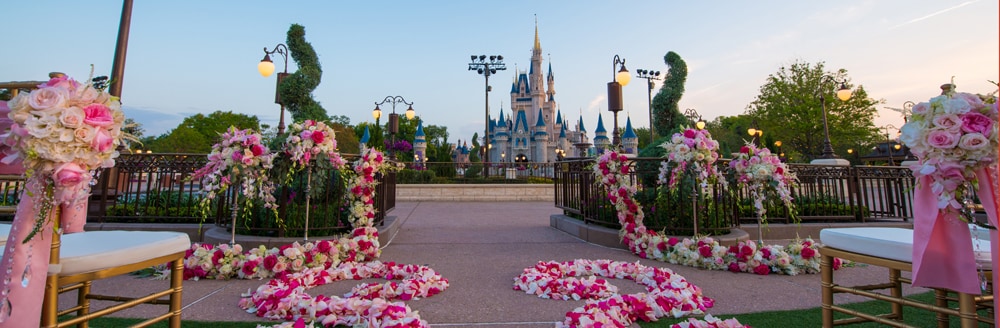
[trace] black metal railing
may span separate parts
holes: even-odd
[[[427,162],[413,163],[404,163],[404,169],[399,173],[398,184],[451,184],[476,183],[502,184],[541,183],[546,182],[550,183],[555,173],[555,163],[549,162],[524,162],[520,163],[508,162],[490,163],[488,178],[484,177],[484,168],[482,163]]]
[[[798,219],[803,222],[818,221],[826,222],[837,221],[865,222],[870,221],[906,221],[912,217],[912,189],[915,183],[909,168],[896,166],[839,166],[804,164],[789,164],[788,169],[799,177],[799,187],[792,189]],[[616,214],[607,198],[607,192],[595,182],[596,177],[591,169],[594,158],[572,158],[557,163],[554,190],[556,207],[563,209],[566,214],[576,217],[589,224],[620,228]],[[663,190],[656,186],[655,181],[662,158],[634,158],[631,162],[633,169],[629,177],[639,186],[636,197],[647,215],[646,222],[648,228],[683,231],[692,229],[691,224],[668,219],[679,210],[690,211],[691,206],[684,203],[686,198],[660,196]],[[730,181],[728,186],[717,184],[709,187],[710,193],[704,202],[695,204],[699,220],[699,232],[723,231],[738,226],[739,222],[756,222],[754,211],[746,190],[739,189]],[[794,221],[787,207],[768,208],[767,216],[771,222],[788,223]],[[729,176],[728,161],[719,161],[719,168],[724,175]]]
[[[102,170],[92,188],[92,194],[88,208],[88,223],[200,223],[204,221],[197,205],[202,198],[200,181],[189,179],[193,173],[207,162],[206,154],[122,154],[116,161],[115,167]],[[274,217],[267,218],[262,206],[258,206],[247,215],[237,215],[244,221],[236,227],[242,232],[273,236],[301,235],[302,213],[304,209],[304,179],[294,179],[288,184],[280,184],[276,197],[279,201],[279,215],[286,224],[278,227]],[[330,213],[347,213],[343,209],[346,190],[343,186],[343,179],[330,172],[314,175],[314,187],[321,186],[313,192],[310,211],[310,234],[346,229],[339,215],[334,219]],[[376,176],[379,182],[375,197],[376,216],[374,220],[377,225],[383,224],[386,212],[395,207],[395,172]],[[24,184],[22,175],[0,175],[0,187],[4,191],[0,214],[10,220]],[[236,190],[231,190],[214,200],[207,218],[209,222],[224,226],[231,225],[231,206]]]

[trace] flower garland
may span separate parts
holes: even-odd
[[[619,234],[628,249],[642,258],[649,258],[671,263],[716,270],[729,270],[735,272],[751,272],[762,275],[772,273],[793,275],[801,273],[817,273],[820,259],[817,244],[811,239],[793,241],[784,247],[771,245],[762,247],[751,241],[741,243],[734,247],[724,247],[711,237],[704,237],[680,240],[647,230],[643,223],[644,215],[641,206],[633,200],[636,188],[626,176],[629,172],[628,159],[623,155],[613,152],[607,152],[599,157],[594,169],[598,181],[608,189],[608,197],[615,208],[622,228]],[[843,262],[840,258],[834,258],[834,268],[842,267]]]
[[[314,268],[288,274],[270,281],[240,301],[240,307],[260,317],[285,320],[318,321],[324,326],[343,325],[353,326],[365,322],[367,327],[428,327],[427,323],[419,318],[417,313],[401,302],[387,302],[393,299],[414,300],[435,295],[448,287],[448,281],[428,267],[415,265],[404,265],[376,261],[364,263],[345,262],[334,268]],[[364,283],[355,287],[343,297],[311,296],[306,293],[307,289],[346,279],[360,280],[372,278],[397,279],[401,282],[373,283]],[[287,322],[274,327],[287,327],[294,323]],[[368,321],[371,317],[379,320]]]
[[[970,195],[971,182],[976,180],[976,171],[985,167],[997,165],[998,147],[998,105],[995,97],[981,97],[975,94],[955,92],[950,86],[943,94],[913,106],[912,115],[908,121],[901,129],[900,139],[918,158],[918,163],[911,167],[916,178],[927,176],[932,179],[931,188],[937,196],[937,209],[959,212],[963,209],[965,199]]]
[[[190,179],[201,179],[202,191],[205,196],[199,203],[200,211],[203,217],[208,215],[211,204],[219,195],[225,193],[235,182],[239,187],[238,193],[244,195],[244,208],[248,208],[253,205],[252,199],[258,199],[263,201],[265,207],[276,211],[277,206],[274,194],[275,186],[268,176],[268,171],[273,168],[274,156],[262,142],[262,138],[260,134],[250,129],[239,130],[231,125],[221,136],[221,141],[213,145],[206,164],[192,175]]]
[[[734,172],[737,183],[740,187],[748,188],[758,217],[766,221],[766,213],[765,202],[776,197],[788,208],[790,213],[794,217],[795,209],[790,189],[797,187],[798,183],[797,177],[787,167],[776,154],[772,154],[768,148],[758,148],[755,144],[749,144],[742,146],[739,153],[735,153],[730,165]]]
[[[714,304],[713,300],[701,294],[701,289],[690,283],[683,277],[666,268],[647,267],[639,264],[607,260],[589,260],[579,259],[566,262],[538,262],[534,267],[526,268],[522,274],[514,279],[514,290],[520,290],[544,298],[574,300],[587,299],[586,304],[567,313],[564,321],[557,324],[557,327],[589,327],[605,325],[616,327],[627,327],[637,320],[654,321],[664,316],[680,317],[693,314],[702,314]],[[616,286],[608,285],[607,280],[595,278],[602,277],[632,280],[646,287],[648,292],[624,295],[618,294]]]
[[[26,237],[24,242],[29,241],[44,225],[51,209],[61,204],[72,204],[86,199],[90,193],[90,182],[97,169],[113,167],[119,154],[117,148],[127,136],[122,131],[125,118],[119,99],[97,88],[90,82],[83,84],[62,74],[58,74],[28,93],[20,93],[7,103],[10,110],[8,117],[13,121],[9,130],[0,135],[0,140],[9,147],[5,152],[2,162],[8,165],[21,159],[28,182],[28,196],[40,194],[38,211],[32,231]]]
[[[211,245],[194,243],[188,251],[185,260],[185,279],[228,279],[236,277],[242,279],[269,278],[279,274],[298,272],[310,268],[322,267],[327,268],[338,265],[342,262],[359,262],[368,261],[378,258],[380,254],[377,228],[372,227],[375,211],[373,200],[377,182],[375,175],[388,167],[382,153],[374,149],[368,149],[354,165],[355,176],[351,177],[349,184],[351,204],[351,223],[354,228],[349,236],[334,240],[326,240],[301,244],[297,242],[280,247],[268,249],[262,245],[244,252],[239,244],[231,246],[222,244],[215,247]]]

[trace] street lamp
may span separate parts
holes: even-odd
[[[752,143],[756,145],[762,145],[762,136],[763,132],[762,129],[758,129],[750,127],[747,131],[748,135],[752,137]]]
[[[275,68],[274,64],[270,58],[271,54],[277,53],[282,56],[284,63],[284,72],[278,73],[275,96],[275,103],[280,104],[280,112],[279,123],[277,129],[279,135],[283,134],[285,127],[284,118],[285,106],[281,100],[280,94],[279,92],[281,83],[288,74],[288,49],[286,45],[279,43],[270,51],[265,47],[263,48],[265,55],[258,65],[258,72],[264,77],[268,77],[274,72]]]
[[[839,85],[836,92],[836,97],[842,101],[846,101],[851,98],[852,92],[846,85],[846,79],[842,80],[838,80],[836,77],[829,75],[825,75],[821,77],[819,94],[821,102],[823,117],[822,115],[825,138],[823,151],[819,159],[833,159],[837,158],[834,153],[830,137],[828,125],[827,112],[825,104],[825,94],[824,85],[831,82]]]
[[[628,84],[631,78],[629,72],[625,66],[625,60],[620,58],[618,54],[613,57],[613,81],[608,83],[608,110],[614,113],[614,121],[613,138],[612,143],[614,147],[619,148],[621,144],[620,141],[620,133],[618,121],[618,112],[623,111],[622,87]],[[620,70],[614,71],[620,63]]]
[[[636,77],[648,80],[647,81],[648,87],[648,109],[649,117],[650,139],[650,146],[655,139],[654,125],[653,123],[651,101],[651,93],[654,88],[655,81],[661,80],[659,71],[654,71],[642,69],[637,69],[637,73]]]
[[[491,88],[488,82],[490,75],[495,74],[497,71],[506,70],[502,55],[491,55],[487,57],[486,55],[470,55],[471,61],[468,65],[468,70],[475,71],[479,74],[485,76],[485,100],[484,145],[489,145],[489,126],[490,122],[489,107],[489,94]],[[484,148],[486,151],[483,158],[484,166],[484,177],[489,177],[489,155],[488,148]]]
[[[784,161],[784,153],[781,151],[782,141],[778,140],[779,141],[775,141],[774,144],[776,146],[776,150],[778,154],[779,158],[779,160]]]
[[[886,140],[886,151],[888,152],[889,166],[895,166],[893,158],[893,145],[890,138],[889,129],[897,129],[893,124],[889,124],[878,128],[885,130]],[[895,148],[898,149],[900,148]]]
[[[379,106],[390,102],[392,106],[392,113],[390,114],[388,123],[391,137],[391,144],[387,147],[390,152],[390,158],[395,159],[395,154],[394,150],[395,144],[395,136],[398,132],[399,124],[399,118],[395,108],[397,103],[405,104],[409,106],[405,113],[406,118],[409,120],[415,116],[415,110],[412,108],[413,102],[407,102],[402,96],[388,96],[381,102],[375,102],[376,106],[375,110],[373,112],[373,116],[376,116],[376,119],[381,116],[381,110]]]
[[[684,115],[686,117],[693,122],[695,127],[699,130],[704,129],[706,124],[699,113],[695,109],[689,108],[685,110]]]
[[[564,150],[560,148],[556,148],[555,151],[556,156],[557,160],[561,160],[560,161],[565,158],[565,150]]]

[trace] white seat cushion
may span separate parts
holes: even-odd
[[[134,263],[187,250],[190,246],[189,236],[185,233],[161,231],[91,231],[62,235],[60,253],[61,275],[70,275],[120,266]]]
[[[820,230],[820,241],[827,246],[851,252],[878,257],[906,262],[912,262],[913,241],[913,230],[909,229],[895,228],[875,227],[871,228],[831,228]],[[972,238],[973,248],[977,262],[986,263],[991,263],[990,243],[989,239]]]

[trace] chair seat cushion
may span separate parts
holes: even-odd
[[[184,251],[190,248],[190,237],[185,233],[161,231],[91,231],[62,235],[60,253],[61,275],[70,275],[116,267],[139,262]]]
[[[905,262],[912,262],[913,242],[913,230],[900,228],[872,227],[868,228],[830,228],[821,230],[820,239],[825,246],[831,247],[855,253]],[[991,263],[990,239],[973,238],[971,241],[977,262],[986,263]]]

